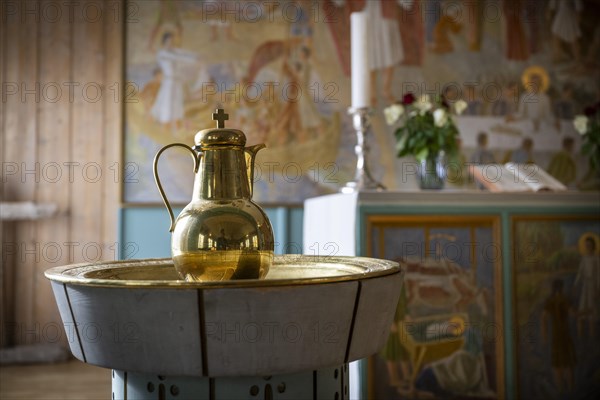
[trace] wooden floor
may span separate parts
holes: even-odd
[[[5,400],[21,399],[32,400],[42,399],[47,400],[72,400],[99,399],[106,400],[111,398],[111,387],[110,370],[88,365],[76,360],[65,363],[54,364],[19,366],[0,366],[0,399]]]

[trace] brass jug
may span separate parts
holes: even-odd
[[[229,116],[220,108],[212,115],[217,122],[217,129],[205,129],[196,133],[194,149],[182,143],[169,144],[160,149],[155,157],[153,167],[156,184],[170,216],[172,237],[171,246],[173,262],[181,278],[187,281],[216,281],[238,279],[261,279],[266,275],[273,260],[274,240],[271,224],[264,211],[252,199],[254,167],[256,153],[264,148],[264,144],[246,147],[246,137],[241,130],[225,129],[224,122]],[[191,153],[194,161],[195,178],[192,201],[185,207],[176,219],[161,184],[157,170],[160,154],[172,147],[183,147]]]

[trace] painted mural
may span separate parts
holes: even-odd
[[[254,198],[266,203],[299,203],[306,198],[335,191],[353,177],[355,136],[346,111],[350,104],[349,14],[354,11],[368,12],[373,22],[370,31],[374,37],[370,58],[373,114],[372,171],[390,188],[415,188],[414,168],[405,168],[410,159],[398,160],[394,153],[393,128],[386,125],[381,110],[407,93],[442,95],[449,101],[467,100],[468,110],[457,121],[461,133],[462,159],[467,162],[486,150],[495,161],[532,161],[549,171],[571,188],[577,188],[586,178],[588,163],[579,153],[580,139],[571,124],[574,115],[600,100],[598,69],[600,30],[596,20],[600,4],[591,0],[373,0],[292,0],[268,1],[201,0],[189,1],[131,1],[127,1],[126,48],[126,101],[125,160],[135,178],[127,180],[123,189],[125,202],[155,203],[160,200],[152,179],[151,162],[156,150],[166,144],[179,141],[192,144],[194,132],[213,126],[210,115],[217,106],[223,106],[230,116],[227,126],[244,130],[250,144],[265,142],[269,149],[259,154]],[[166,191],[173,202],[186,203],[191,197],[192,176],[188,158],[173,151],[160,164]],[[460,188],[469,187],[468,180],[457,179],[451,184]]]
[[[423,216],[384,217],[371,216],[368,223],[370,251],[369,255],[398,261],[407,268],[405,282],[387,343],[382,351],[372,358],[369,378],[371,390],[370,398],[393,399],[433,398],[503,398],[503,329],[500,298],[502,289],[499,272],[499,250],[495,218],[439,216],[435,218]]]
[[[592,398],[600,392],[600,350],[597,345],[600,339],[599,323],[600,295],[600,219],[563,219],[550,216],[538,218],[513,218],[513,262],[515,309],[515,323],[517,327],[517,379],[519,399],[581,399]]]

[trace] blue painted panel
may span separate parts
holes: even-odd
[[[171,235],[169,231],[169,217],[165,207],[130,207],[120,209],[119,226],[120,259],[159,258],[170,256],[170,245]],[[302,245],[302,227],[303,209],[299,208],[276,207],[272,208],[264,208],[271,221],[274,231],[276,245],[275,250],[276,254],[289,253],[301,253]],[[173,210],[176,216],[182,211],[178,208]]]
[[[156,258],[169,257],[171,253],[170,250],[171,234],[169,231],[169,216],[167,210],[162,207],[140,207],[138,208],[127,208],[121,209],[120,227],[121,259],[144,258]],[[182,210],[180,209],[174,209],[175,216]]]
[[[273,229],[275,238],[275,254],[280,254],[284,253],[284,245],[287,241],[287,209],[283,207],[278,207],[276,208],[266,208],[265,211],[271,222]]]
[[[286,249],[286,253],[291,254],[302,254],[303,242],[303,208],[289,208],[288,229],[288,249]]]

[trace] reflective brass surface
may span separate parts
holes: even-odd
[[[199,167],[201,155],[196,153],[192,148],[184,144],[178,143],[174,143],[165,146],[159,150],[155,157],[153,165],[153,172],[160,194],[169,213],[170,219],[170,226],[169,231],[173,232],[175,220],[171,205],[167,198],[161,183],[158,172],[158,161],[162,153],[166,150],[172,147],[182,147],[188,150],[191,154],[193,158],[194,162],[194,173],[197,173]]]
[[[46,277],[57,282],[88,286],[125,287],[164,287],[188,289],[192,288],[215,287],[249,287],[295,285],[306,285],[367,279],[400,273],[402,272],[397,262],[361,257],[354,257],[291,255],[276,255],[269,270],[263,279],[254,279],[198,282],[181,280],[171,259],[151,259],[103,262],[90,264],[78,264],[51,268],[45,272]]]
[[[195,143],[198,148],[202,148],[204,149],[209,146],[227,145],[228,146],[237,146],[244,147],[246,143],[246,139],[244,134],[242,131],[233,129],[206,129],[198,132],[195,136]]]
[[[272,227],[264,211],[252,201],[254,162],[256,154],[265,144],[245,147],[246,139],[242,131],[224,128],[224,122],[228,117],[221,108],[212,115],[219,127],[200,131],[196,136],[194,149],[184,144],[172,144],[164,147],[158,152],[154,162],[155,179],[160,193],[171,216],[172,241],[171,246],[174,265],[181,278],[190,281],[215,281],[235,279],[260,279],[266,275],[273,260],[274,241]],[[159,158],[163,151],[172,146],[185,147],[193,153],[195,162],[194,169],[196,173],[192,200],[174,220],[173,213],[160,181],[157,167]]]

